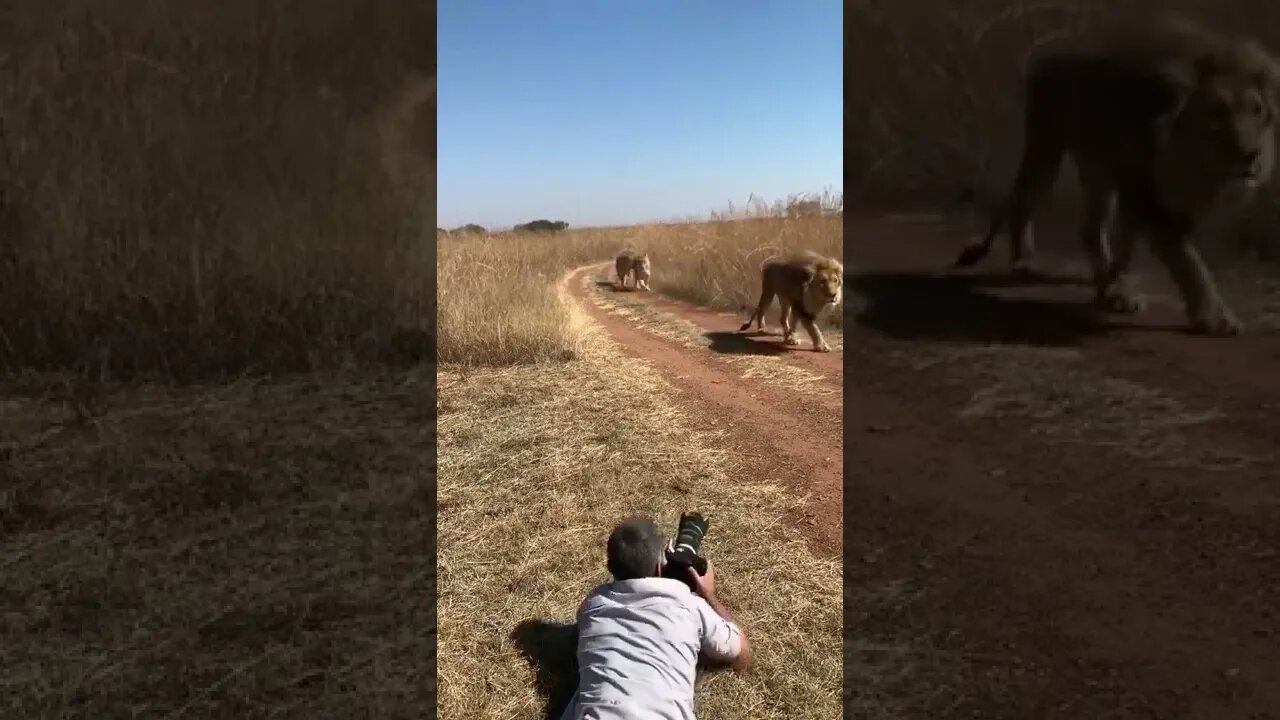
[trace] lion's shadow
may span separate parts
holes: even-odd
[[[792,349],[782,343],[780,334],[768,332],[762,333],[755,331],[748,333],[741,333],[729,331],[710,331],[703,334],[706,339],[710,342],[709,349],[715,352],[725,354],[766,356],[778,356],[792,351]],[[756,339],[769,336],[773,340],[765,341]]]
[[[865,272],[848,274],[846,287],[853,294],[845,309],[851,322],[895,339],[954,341],[999,344],[1022,344],[1050,347],[1077,346],[1089,337],[1103,335],[1115,329],[1154,329],[1117,316],[1102,315],[1094,307],[1087,291],[1077,300],[1054,300],[1000,297],[985,290],[1032,286],[1087,286],[1087,281],[1076,276],[1044,273],[1022,276],[1007,274],[961,274],[910,272]]]

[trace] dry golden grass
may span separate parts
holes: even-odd
[[[434,4],[392,0],[178,3],[159,0],[12,0],[0,14],[0,375],[0,607],[1,717],[30,718],[275,718],[430,717],[435,703],[433,366],[416,364],[430,357],[435,303],[433,238]],[[206,381],[227,377],[354,364],[362,373],[305,375],[270,383]],[[416,365],[391,377],[375,369],[386,360]],[[190,380],[183,385],[118,380]]]
[[[435,703],[435,565],[433,371],[420,372],[390,376],[325,376],[281,382],[174,388],[126,386],[101,388],[93,417],[78,420],[65,395],[42,383],[0,386],[0,620],[1,716],[8,718],[419,718],[431,716]]]
[[[789,217],[775,208],[758,205],[745,217],[699,223],[657,224],[618,228],[573,230],[549,235],[520,235],[507,233],[484,237],[442,237],[439,241],[438,279],[439,283],[439,362],[486,366],[500,366],[572,358],[580,351],[580,339],[572,330],[553,286],[564,271],[594,261],[607,261],[625,246],[649,253],[653,264],[652,290],[711,307],[744,311],[755,302],[759,287],[759,264],[768,256],[791,249],[808,249],[843,260],[842,218],[835,215]],[[838,328],[843,319],[839,313],[830,313],[826,322]],[[822,199],[829,206],[835,203],[829,198]]]
[[[606,577],[602,545],[613,523],[629,514],[645,514],[672,528],[681,511],[697,507],[710,515],[712,524],[707,547],[721,573],[721,595],[749,629],[757,658],[755,671],[744,678],[725,673],[702,678],[698,695],[699,718],[832,718],[840,714],[841,660],[841,574],[838,560],[816,558],[799,535],[787,531],[785,515],[798,501],[766,479],[738,476],[733,459],[718,448],[717,434],[695,428],[669,397],[668,385],[644,363],[630,359],[560,291],[552,290],[541,316],[575,354],[575,362],[491,369],[443,366],[439,376],[438,415],[440,467],[439,644],[440,717],[445,718],[543,718],[548,695],[561,702],[573,679],[571,635],[566,627],[583,595]],[[615,239],[603,233],[594,240],[553,244],[535,267],[551,267],[550,258],[570,266],[599,248],[613,249]],[[448,312],[449,280],[442,281],[442,312]],[[517,241],[525,252],[546,240]]]
[[[178,3],[150,0],[36,2],[6,2],[0,34],[4,46],[0,148],[0,370],[52,369],[85,375],[186,377],[330,367],[355,361],[429,359],[434,312],[433,181],[387,164],[387,158],[420,155],[433,136],[434,98],[416,90],[435,69],[433,4],[393,0]],[[415,115],[403,107],[406,97],[417,97],[426,110]]]

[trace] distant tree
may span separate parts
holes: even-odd
[[[488,233],[487,229],[482,226],[475,224],[467,224],[452,231],[452,235],[485,235]]]
[[[559,232],[568,229],[569,223],[562,221],[551,221],[543,219],[538,219],[522,225],[517,225],[513,228],[515,232]]]

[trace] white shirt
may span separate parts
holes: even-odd
[[[678,580],[652,577],[601,584],[587,596],[578,614],[579,637],[577,651],[580,684],[560,720],[694,720],[694,683],[699,652],[718,662],[733,662],[741,651],[741,631],[735,624],[719,616],[707,602]]]

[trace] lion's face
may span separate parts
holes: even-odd
[[[1272,175],[1275,161],[1275,141],[1274,130],[1276,107],[1274,92],[1262,78],[1238,78],[1219,76],[1205,78],[1188,99],[1176,130],[1182,140],[1179,144],[1199,171],[1226,184],[1255,188],[1267,182]]]
[[[648,274],[650,271],[650,261],[647,254],[636,258],[634,266],[644,273]]]
[[[813,279],[809,282],[806,290],[811,307],[818,308],[826,306],[839,304],[841,300],[843,273],[842,268],[835,266],[824,266],[816,269]]]

